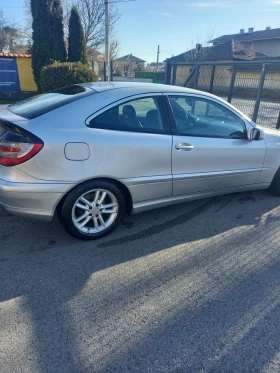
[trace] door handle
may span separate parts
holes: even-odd
[[[194,146],[190,144],[186,143],[179,143],[175,145],[175,147],[177,150],[190,151],[194,149]]]

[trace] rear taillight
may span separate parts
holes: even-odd
[[[44,145],[42,141],[36,136],[25,130],[13,124],[9,123],[5,123],[6,125],[6,131],[1,135],[0,140],[0,165],[6,166],[8,167],[18,165],[25,162],[33,157],[42,149]],[[3,121],[2,123],[2,129],[3,127]]]

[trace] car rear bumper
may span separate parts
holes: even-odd
[[[66,183],[19,183],[11,182],[0,179],[0,205],[13,214],[49,221],[52,220],[57,204],[66,192],[72,188],[72,184]]]

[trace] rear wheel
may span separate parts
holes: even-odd
[[[272,194],[276,196],[280,196],[280,169],[278,169],[277,173],[275,175],[271,184],[269,188],[269,190]]]
[[[105,181],[90,181],[79,186],[70,193],[62,205],[60,212],[60,219],[63,226],[69,234],[76,238],[87,240],[91,240],[103,237],[113,231],[118,226],[122,219],[125,211],[125,199],[121,191],[115,185]]]

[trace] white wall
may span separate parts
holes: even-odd
[[[138,82],[153,83],[153,79],[146,79],[127,77],[120,77],[114,76],[113,79],[113,81],[130,82]]]
[[[280,39],[276,39],[272,40],[268,40],[258,41],[254,41],[252,46],[254,50],[260,53],[262,53],[268,56],[273,57],[280,56]]]

